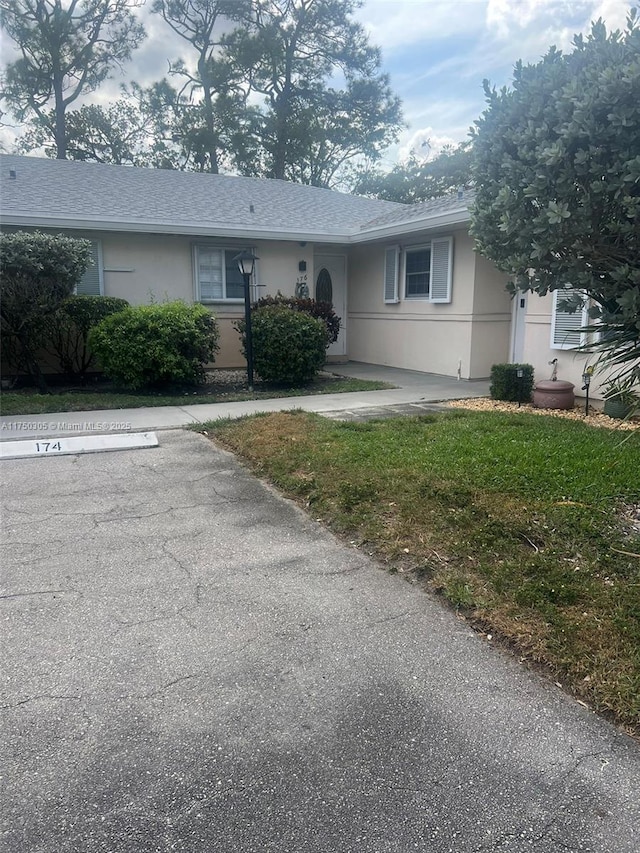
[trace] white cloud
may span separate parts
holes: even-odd
[[[446,146],[454,146],[458,143],[452,137],[445,135],[438,135],[431,126],[414,131],[411,135],[399,148],[398,155],[400,161],[406,160],[412,153],[419,159],[425,161],[430,161],[436,158]]]
[[[482,25],[486,0],[458,0],[453,14],[451,0],[365,0],[363,7],[356,14],[356,18],[362,23],[370,37],[372,43],[381,47],[385,56],[387,52],[400,51],[410,45],[434,43],[450,37],[459,37],[475,31]]]

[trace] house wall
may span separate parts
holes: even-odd
[[[149,304],[152,300],[159,301],[181,299],[190,302],[194,299],[193,247],[195,243],[217,243],[228,248],[248,248],[248,241],[220,241],[170,235],[111,233],[102,233],[98,236],[102,244],[104,271],[104,294],[127,299],[132,305]],[[262,241],[252,245],[258,258],[256,298],[279,291],[286,295],[294,295],[297,278],[299,261],[306,260],[308,270],[313,270],[313,244],[302,246],[296,242],[272,242]],[[217,317],[220,333],[220,348],[214,365],[221,368],[244,367],[245,361],[240,349],[239,336],[233,324],[245,314],[243,303],[220,303],[206,305]]]
[[[193,302],[195,294],[195,282],[193,265],[193,244],[216,244],[236,250],[252,247],[259,259],[256,266],[256,284],[252,299],[279,292],[293,297],[298,280],[306,274],[310,292],[313,296],[314,243],[290,241],[243,241],[173,235],[66,230],[67,235],[99,240],[102,250],[104,295],[126,299],[132,306],[177,299]],[[246,363],[241,351],[239,336],[234,327],[235,322],[244,316],[244,303],[219,303],[206,305],[217,317],[220,333],[220,347],[214,366],[221,368],[244,367]],[[300,261],[306,262],[306,273],[299,270]],[[18,228],[6,227],[6,231],[14,231]],[[53,229],[53,233],[60,233],[61,229]],[[345,247],[331,247],[342,251]]]
[[[523,357],[523,362],[533,365],[535,380],[547,379],[551,377],[553,366],[548,363],[557,357],[558,361],[558,378],[575,384],[575,394],[583,397],[582,384],[582,375],[587,364],[593,363],[598,356],[590,356],[585,353],[577,353],[573,350],[564,350],[552,348],[550,344],[552,320],[553,298],[551,293],[541,297],[536,294],[529,293],[528,297]],[[601,397],[600,389],[607,376],[598,377],[594,375],[590,388],[590,395],[596,399]]]
[[[470,378],[484,378],[489,376],[493,365],[507,362],[509,358],[509,351],[512,309],[510,295],[506,289],[508,278],[505,274],[499,272],[495,266],[485,258],[474,253],[475,268],[474,273],[472,337],[471,344],[471,358],[472,370]]]
[[[450,304],[434,304],[426,300],[405,300],[401,281],[399,304],[385,304],[383,297],[384,271],[384,251],[391,243],[370,244],[352,247],[349,254],[349,357],[353,360],[453,376],[459,371],[463,378],[488,377],[492,362],[507,361],[510,323],[509,297],[504,288],[504,279],[489,263],[475,255],[471,238],[465,230],[453,232],[454,242],[452,300]],[[402,244],[402,248],[422,244],[435,236],[449,236],[445,234],[416,235]]]

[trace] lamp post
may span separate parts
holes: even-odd
[[[522,398],[522,391],[524,371],[520,366],[516,370],[518,393],[518,407],[521,408]]]
[[[251,251],[244,250],[232,259],[237,262],[239,270],[243,277],[244,285],[245,319],[245,342],[247,365],[247,377],[249,390],[253,392],[253,349],[251,319],[250,281],[254,271],[255,262],[258,258]]]
[[[582,376],[583,382],[582,390],[586,391],[585,416],[588,416],[589,412],[589,393],[591,378],[594,372],[593,366],[587,366]]]

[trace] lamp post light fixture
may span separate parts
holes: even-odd
[[[591,379],[594,372],[594,366],[589,366],[585,368],[582,376],[583,382],[582,390],[586,391],[585,416],[588,416],[589,412],[589,392]]]
[[[523,383],[524,371],[522,367],[518,367],[516,370],[518,393],[518,407],[521,408],[522,398],[522,389]]]
[[[247,364],[247,377],[249,390],[253,392],[253,348],[251,318],[251,306],[250,283],[255,267],[255,261],[259,259],[250,251],[244,250],[232,259],[237,262],[239,270],[243,277],[244,285],[245,321],[245,344]]]

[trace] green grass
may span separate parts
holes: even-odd
[[[628,434],[590,427],[580,422],[523,414],[457,412],[363,423],[339,423],[300,412],[265,415],[238,421],[207,424],[208,432],[249,461],[255,471],[273,482],[339,533],[362,543],[395,571],[403,571],[446,598],[473,623],[512,646],[519,655],[544,666],[574,694],[638,734],[640,730],[640,537],[625,518],[626,509],[640,503],[640,432]]]
[[[0,414],[5,415],[37,414],[55,412],[70,412],[165,406],[179,406],[223,402],[229,402],[321,394],[377,390],[392,387],[388,383],[339,377],[326,377],[322,376],[307,385],[291,389],[257,384],[253,393],[241,388],[228,389],[224,386],[217,387],[214,383],[199,388],[173,393],[151,392],[126,393],[99,389],[82,389],[70,391],[58,391],[53,388],[51,394],[41,395],[32,389],[0,393]]]

